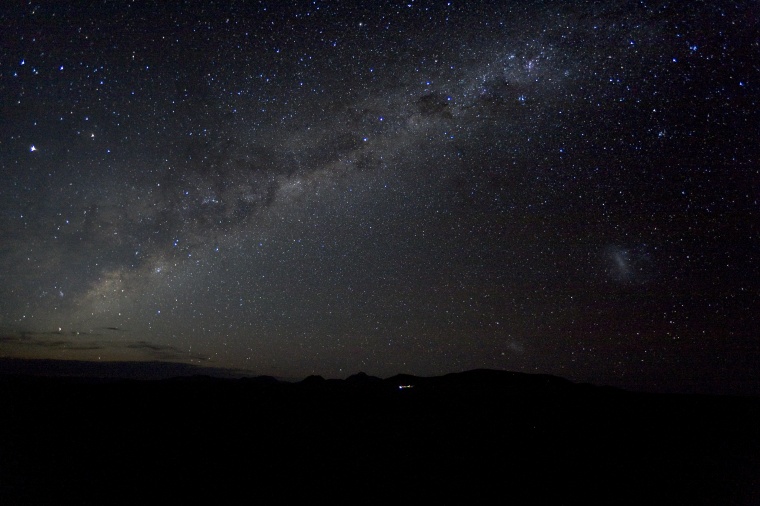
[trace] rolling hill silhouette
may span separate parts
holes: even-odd
[[[226,379],[199,376],[149,381],[106,381],[10,375],[1,376],[0,497],[1,504],[104,504],[228,502],[238,497],[252,503],[326,502],[340,504],[410,503],[601,504],[757,504],[760,481],[760,401],[755,398],[645,394],[575,383],[557,377],[488,370],[476,370],[436,377],[396,376],[384,380],[361,373],[340,381],[313,376],[291,384],[270,377]]]

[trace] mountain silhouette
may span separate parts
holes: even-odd
[[[560,377],[477,369],[430,378],[401,374],[383,380],[360,372],[341,381],[314,376],[292,383],[264,376],[231,380],[203,375],[148,381],[1,375],[0,504],[77,504],[226,502],[242,496],[260,503],[306,502],[357,503],[481,503],[496,500],[510,504],[755,504],[760,490],[760,400],[756,398],[650,394],[573,383]]]

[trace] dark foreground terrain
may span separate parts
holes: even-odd
[[[554,377],[482,370],[431,378],[400,376],[383,380],[359,374],[343,381],[312,377],[295,384],[264,378],[235,380],[204,377],[149,381],[89,380],[0,376],[0,504],[102,504],[271,503],[381,504],[647,504],[760,504],[760,402],[755,398],[741,398],[640,394],[576,384]]]

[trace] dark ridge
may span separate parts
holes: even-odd
[[[124,379],[157,380],[179,377],[205,375],[212,377],[228,378],[239,377],[239,373],[223,368],[206,367],[183,363],[158,361],[151,361],[97,362],[65,360],[0,358],[0,374],[6,374],[51,377],[61,377],[101,379]]]
[[[760,497],[760,399],[693,395],[644,394],[569,382],[559,377],[476,369],[432,378],[400,374],[384,380],[361,373],[339,381],[313,376],[292,384],[266,376],[232,379],[201,375],[151,381],[107,381],[68,377],[0,375],[0,504],[107,504],[225,502],[244,496],[262,503],[484,503],[496,498],[510,504],[757,504]]]
[[[525,391],[532,390],[539,391],[544,390],[551,391],[569,388],[573,383],[563,378],[542,374],[530,374],[496,370],[479,369],[458,373],[451,373],[442,377],[441,381],[446,384],[454,385],[461,388],[504,388],[517,389]]]
[[[345,380],[347,383],[358,384],[378,384],[383,381],[381,378],[370,376],[363,372],[358,373],[350,376]]]
[[[322,376],[316,375],[310,375],[299,383],[300,385],[308,387],[316,387],[323,386],[326,381]]]
[[[261,375],[263,376],[251,377],[245,377],[240,379],[239,382],[246,384],[265,385],[276,385],[282,383],[281,381],[271,376]]]

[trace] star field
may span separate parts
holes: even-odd
[[[554,374],[578,380],[661,389],[755,391],[758,353],[758,228],[760,44],[757,4],[750,2],[687,3],[657,2],[408,2],[33,2],[1,8],[0,136],[0,356],[89,360],[169,360],[293,378],[314,374],[342,377],[360,370],[383,377],[402,372],[429,375],[482,367]]]

